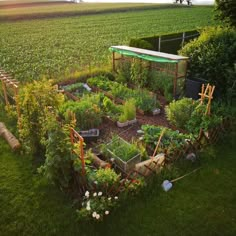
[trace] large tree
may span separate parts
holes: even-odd
[[[216,0],[215,3],[216,3],[215,6],[216,18],[217,18],[232,25],[232,26],[236,26],[236,0]]]

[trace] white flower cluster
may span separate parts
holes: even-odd
[[[92,217],[98,220],[101,218],[100,214],[96,213],[98,212],[93,212],[92,215]],[[109,212],[107,209],[105,212],[105,215],[108,215],[109,213]]]
[[[99,197],[103,196],[103,194],[100,190],[100,192],[95,192],[90,194],[89,190],[88,192],[87,190],[85,193],[85,198],[87,198],[87,202],[83,202],[82,205],[83,206],[87,205],[86,206],[86,209],[87,211],[91,211],[91,204],[90,206],[91,202],[89,201],[93,201],[93,199],[89,200],[90,196],[97,197],[97,196]],[[109,215],[110,212],[107,210],[105,210],[104,213],[102,213],[98,214],[95,210],[92,214],[92,217],[98,220],[104,215]],[[112,200],[112,197],[108,197],[107,200],[110,201]],[[118,200],[118,196],[115,196],[114,199],[117,200]]]

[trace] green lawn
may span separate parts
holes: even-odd
[[[173,187],[169,192],[165,192],[161,189],[160,185],[164,178],[170,179],[172,177],[166,175],[154,180],[151,186],[137,197],[132,199],[113,212],[105,221],[99,224],[95,223],[77,223],[72,201],[54,186],[48,184],[46,180],[40,177],[37,173],[31,159],[26,156],[12,153],[4,140],[0,137],[0,228],[1,236],[8,235],[126,235],[219,235],[236,235],[236,175],[235,171],[236,163],[236,131],[215,147],[207,149],[201,156],[200,163],[203,169],[175,183]],[[172,176],[177,176],[198,167],[199,163],[186,165],[181,162],[172,171]]]
[[[0,30],[1,34],[0,41],[0,65],[5,71],[12,72],[15,78],[23,81],[40,78],[44,75],[48,77],[52,76],[56,78],[73,69],[80,69],[86,65],[99,65],[108,63],[111,54],[107,49],[112,45],[128,44],[131,38],[185,31],[216,24],[212,19],[212,7],[200,7],[160,9],[103,14],[73,17],[39,20],[24,21],[7,23],[0,23]]]

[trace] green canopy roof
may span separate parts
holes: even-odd
[[[136,50],[134,50],[135,48],[130,47],[126,47],[124,48],[129,48],[132,50],[122,49],[125,47],[118,47],[114,46],[109,48],[110,51],[118,53],[122,55],[138,58],[149,61],[157,62],[162,63],[178,63],[179,60],[171,59],[158,56],[154,55],[150,55],[146,53],[145,54],[141,52],[147,52],[150,50],[136,49],[137,52],[133,52]],[[155,53],[155,54],[159,53],[161,55],[164,53],[156,52]],[[152,51],[150,52],[155,52],[153,51]]]

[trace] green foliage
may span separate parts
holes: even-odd
[[[104,168],[101,168],[97,170],[93,176],[94,182],[95,184],[96,182],[97,189],[99,189],[105,192],[109,191],[110,188],[115,185],[119,183],[120,179],[120,174],[118,174],[112,169],[108,168],[102,169]]]
[[[186,144],[186,139],[192,139],[192,136],[187,134],[180,133],[178,130],[174,131],[170,129],[160,126],[146,125],[142,125],[141,129],[145,132],[144,133],[143,139],[145,143],[151,146],[153,150],[156,146],[160,136],[163,130],[165,130],[164,134],[162,137],[159,147],[159,152],[165,152],[170,153],[180,149],[182,146]]]
[[[21,117],[19,125],[18,123],[19,129],[20,138],[25,149],[33,154],[44,150],[42,143],[43,139],[47,137],[47,129],[45,129],[47,122],[53,120],[56,122],[57,111],[59,107],[64,101],[64,96],[57,92],[56,88],[52,85],[52,81],[45,79],[41,81],[35,81],[26,85],[20,90],[19,99],[19,105],[21,109]]]
[[[215,24],[211,21],[212,7],[200,7],[189,9],[176,7],[167,9],[154,9],[135,12],[131,11],[109,14],[109,22],[107,19],[108,14],[97,14],[80,17],[63,17],[51,19],[35,20],[16,22],[11,22],[0,25],[0,30],[1,34],[0,41],[0,61],[1,67],[8,72],[12,72],[15,78],[21,81],[36,80],[45,75],[58,79],[58,76],[65,78],[64,71],[79,71],[86,66],[90,65],[90,67],[101,64],[106,64],[111,53],[107,50],[109,46],[119,44],[128,44],[130,38],[162,33],[183,31],[198,27]],[[31,37],[28,36],[28,32],[31,32]],[[32,15],[32,9],[28,9]],[[165,20],[168,14],[169,20]],[[94,8],[90,4],[89,8]],[[99,5],[100,9],[104,5]],[[93,25],[91,22],[97,22]],[[5,9],[1,13],[5,13]],[[79,8],[83,7],[80,4]],[[76,76],[71,77],[76,78]]]
[[[87,191],[86,190],[84,199],[82,203],[82,207],[81,209],[76,211],[79,220],[89,220],[102,221],[104,217],[110,214],[111,209],[115,207],[116,206],[118,202],[118,198],[117,196],[113,197],[109,196],[105,196],[104,197],[103,192],[91,192]]]
[[[66,125],[62,127],[56,122],[50,124],[52,125],[49,127],[49,133],[48,138],[45,142],[46,150],[46,159],[44,164],[38,169],[39,173],[43,174],[51,181],[59,186],[63,188],[68,188],[73,179],[73,172],[74,174],[73,166],[73,162],[78,158],[72,151],[74,147],[73,146],[70,140],[70,126]]]
[[[115,78],[116,81],[120,83],[126,84],[127,82],[128,84],[131,78],[131,61],[127,60],[120,60],[119,62],[118,60],[117,67],[117,73],[118,73],[116,77]]]
[[[190,118],[195,106],[193,100],[190,98],[183,98],[183,99],[171,102],[165,109],[166,113],[167,119],[171,124],[176,126],[178,128],[185,129],[186,125]]]
[[[126,100],[133,98],[135,99],[135,104],[137,108],[141,109],[145,112],[150,112],[155,108],[159,107],[160,105],[155,96],[151,95],[149,91],[145,89],[131,89],[125,86],[114,81],[111,81],[106,78],[100,78],[102,77],[98,78],[92,78],[88,80],[88,84],[92,86],[95,86],[109,92],[111,92],[114,97],[119,99]]]
[[[67,122],[71,120],[71,112],[75,114],[76,122],[76,127],[80,129],[81,130],[85,130],[97,127],[102,121],[102,114],[101,110],[99,106],[100,99],[99,95],[93,95],[89,96],[84,96],[79,102],[69,101],[65,102],[60,108],[60,112],[63,116]]]
[[[165,99],[169,102],[173,100],[173,77],[164,72],[160,72],[153,70],[149,73],[148,88],[152,91],[156,92],[159,91],[163,96],[164,94]]]
[[[134,157],[139,154],[139,151],[136,145],[135,144],[131,144],[125,141],[121,138],[117,136],[113,136],[111,142],[107,145],[107,149],[109,149],[113,154],[115,156],[119,158],[125,162],[127,162]]]
[[[236,4],[235,0],[216,0],[215,3],[215,14],[216,18],[222,20],[227,23],[228,23],[233,26],[236,26]]]
[[[205,115],[206,109],[206,105],[202,104],[197,106],[192,113],[190,118],[188,122],[186,123],[186,127],[188,131],[196,135],[198,135],[201,127],[204,131],[207,131],[212,128],[217,126],[218,125],[222,122],[222,116],[215,111],[213,110],[211,111],[211,115]]]
[[[103,76],[96,76],[98,77],[93,77],[88,79],[87,82],[90,86],[95,86],[105,91],[108,91],[110,89],[111,83],[111,82],[107,77]]]
[[[129,43],[129,46],[139,48],[151,50],[153,50],[153,48],[152,44],[145,40],[141,39],[131,39]]]
[[[141,60],[134,60],[132,64],[131,65],[130,73],[131,75],[131,81],[135,86],[140,88],[144,88],[147,84],[149,73],[149,71],[147,67],[146,68],[146,63]]]
[[[205,28],[201,33],[198,39],[196,39],[185,45],[181,51],[180,49],[180,54],[190,57],[190,61],[188,69],[188,77],[195,79],[202,78],[215,85],[217,90],[220,94],[223,99],[227,96],[227,90],[232,87],[234,80],[235,82],[236,73],[234,64],[236,60],[236,31],[227,27],[222,28],[220,27]]]
[[[122,112],[122,107],[124,106],[114,104],[111,100],[111,99],[105,96],[103,100],[102,108],[103,108],[105,114],[115,121],[119,119],[118,118],[121,112]]]
[[[122,112],[119,118],[120,123],[121,122],[125,122],[127,121],[134,120],[136,117],[136,112],[135,101],[134,99],[130,99],[126,101],[122,108]]]

